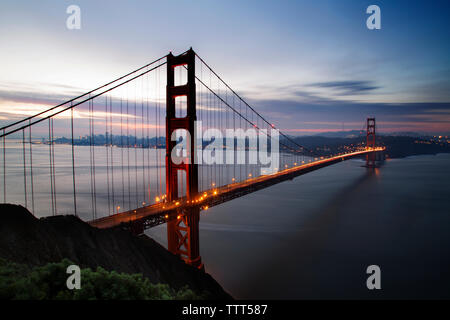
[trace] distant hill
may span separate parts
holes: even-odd
[[[355,130],[351,130],[349,131],[326,132],[319,133],[312,135],[308,135],[311,136],[333,137],[348,138],[360,136],[365,136],[366,134],[365,130],[361,131]],[[430,137],[438,135],[446,135],[450,136],[450,132],[442,133],[439,134],[435,133],[422,133],[407,131],[400,131],[396,132],[391,132],[387,133],[383,132],[377,132],[377,136],[395,136],[418,137]]]
[[[386,147],[386,155],[391,158],[399,158],[414,155],[444,153],[450,153],[450,145],[449,141],[443,137],[441,139],[430,137],[395,136],[377,135],[377,145]],[[352,137],[327,137],[320,135],[316,135],[314,136],[302,136],[292,138],[296,143],[314,151],[315,155],[325,155],[339,153],[347,150],[342,146],[364,146],[365,140],[365,135],[361,135]]]
[[[413,132],[396,132],[388,134],[377,134],[377,141],[378,145],[387,146],[386,154],[391,157],[403,157],[411,155],[445,153],[449,152],[450,145],[446,137],[430,136],[421,136],[417,133]],[[299,144],[314,151],[315,155],[328,155],[331,153],[336,153],[350,151],[343,146],[364,146],[366,135],[365,131],[351,130],[353,131],[328,132],[306,136],[289,136],[289,138],[295,141]],[[136,138],[132,136],[109,136],[100,134],[93,137],[92,142],[95,145],[102,145],[109,144],[112,140],[113,145],[121,147],[165,148],[165,137],[141,138]],[[91,145],[90,137],[86,136],[74,140],[74,145]],[[72,141],[67,138],[59,138],[54,141],[57,143],[70,144]],[[283,142],[287,138],[281,137],[279,142]],[[204,141],[203,148],[209,143]]]
[[[335,138],[351,138],[365,135],[365,132],[360,131],[356,130],[352,130],[350,131],[345,131],[331,132],[327,132],[319,133],[312,136],[317,136]]]

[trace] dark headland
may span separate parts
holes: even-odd
[[[135,236],[123,229],[99,229],[92,227],[75,216],[71,215],[46,217],[38,219],[22,206],[7,204],[0,204],[0,258],[13,262],[31,266],[41,266],[51,262],[59,262],[63,259],[68,259],[82,268],[90,268],[94,270],[99,266],[109,271],[132,274],[139,273],[148,278],[152,284],[164,283],[175,289],[179,289],[187,286],[194,292],[199,294],[207,292],[207,299],[233,299],[210,275],[186,264],[155,241],[146,235]]]

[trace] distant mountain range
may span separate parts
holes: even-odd
[[[450,139],[445,136],[421,136],[417,133],[411,132],[398,132],[398,133],[386,135],[377,135],[377,145],[386,146],[386,155],[393,158],[424,154],[450,153]],[[306,136],[289,136],[296,143],[307,148],[306,153],[316,156],[318,155],[323,156],[349,151],[354,148],[365,146],[365,132],[357,131],[345,131],[341,132],[332,132]],[[88,136],[80,137],[74,140],[74,145],[82,145],[86,146],[91,145],[102,146],[111,144],[118,147],[158,148],[160,149],[165,148],[165,137],[139,138],[132,136],[119,136],[95,135],[92,139]],[[71,140],[67,138],[63,137],[54,139],[55,144],[71,144]],[[280,143],[292,147],[292,142],[281,136]],[[41,143],[49,143],[43,137]],[[204,147],[209,143],[204,141]]]
[[[377,145],[386,147],[385,153],[387,157],[394,158],[399,158],[414,155],[446,153],[450,153],[450,138],[440,137],[425,137],[409,136],[404,133],[397,135],[377,135]],[[347,150],[345,146],[365,146],[365,134],[351,134],[346,137],[317,135],[313,136],[301,136],[292,138],[295,142],[315,152],[316,154],[323,155],[339,153]]]

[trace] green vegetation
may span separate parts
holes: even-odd
[[[168,300],[175,299],[180,300],[201,299],[205,296],[199,296],[187,287],[178,290],[174,290],[166,284],[153,284],[140,274],[130,274],[111,272],[99,267],[94,271],[89,268],[81,269],[81,289],[69,290],[66,285],[66,280],[71,275],[66,273],[67,267],[73,263],[66,259],[58,263],[49,263],[43,266],[30,267],[0,259],[0,299],[10,299],[43,300],[52,299],[63,300],[130,299],[161,299]]]

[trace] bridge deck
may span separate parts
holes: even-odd
[[[284,181],[292,179],[300,175],[346,160],[363,155],[384,150],[384,148],[376,148],[348,153],[304,164],[276,172],[272,174],[264,175],[213,189],[204,192],[198,195],[198,199],[189,202],[186,198],[181,198],[176,201],[155,204],[93,220],[89,222],[90,225],[100,228],[109,228],[124,224],[136,222],[143,222],[145,227],[150,227],[164,223],[172,219],[177,219],[182,209],[191,206],[200,206],[203,210],[225,202]]]

